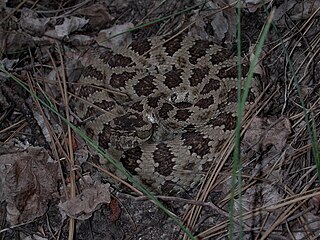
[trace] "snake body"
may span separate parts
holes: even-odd
[[[80,85],[77,89],[77,95],[83,100],[77,100],[75,109],[79,117],[84,120],[86,133],[122,163],[124,167],[145,184],[149,185],[155,192],[162,193],[184,191],[194,187],[202,178],[205,170],[209,168],[221,150],[225,142],[234,131],[236,124],[237,90],[237,60],[232,51],[214,44],[210,41],[187,37],[179,36],[172,39],[165,37],[155,37],[132,43],[128,47],[89,52],[84,63],[84,69],[79,81]],[[246,104],[246,109],[254,102],[258,94],[258,86],[252,85]],[[244,77],[249,69],[249,64],[242,64],[242,70]],[[114,169],[117,174],[123,176]]]

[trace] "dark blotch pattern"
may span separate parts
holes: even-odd
[[[171,40],[163,44],[163,47],[165,48],[165,52],[169,55],[167,56],[173,56],[175,52],[177,52],[181,47],[182,40],[183,36],[181,35],[178,36]]]
[[[215,161],[214,162],[215,157],[212,156],[210,160],[212,161],[208,161],[203,164],[201,168],[202,168],[202,170],[206,173],[208,170],[209,169],[213,166],[212,165]]]
[[[81,87],[79,92],[78,95],[82,97],[80,98],[86,98],[93,94],[96,94],[98,92],[103,91],[96,86],[92,85],[85,85]]]
[[[115,106],[116,105],[114,101],[108,101],[104,100],[101,102],[95,102],[94,105],[92,105],[88,106],[87,110],[85,114],[84,119],[94,118],[104,113],[104,111],[111,111]]]
[[[236,64],[234,66],[230,66],[221,68],[217,74],[217,76],[221,78],[221,79],[226,78],[237,78],[238,76],[238,72]],[[243,77],[246,77],[248,73],[249,69],[249,66],[244,64],[242,66],[242,72],[241,72]]]
[[[105,149],[108,149],[109,147],[110,139],[111,129],[109,125],[107,124],[105,124],[101,133],[100,132],[98,136],[99,142],[99,146],[100,146]]]
[[[164,74],[165,78],[165,80],[164,82],[169,89],[171,89],[179,86],[183,81],[181,77],[181,73],[184,71],[181,69],[176,69],[175,66],[172,70]]]
[[[187,60],[183,57],[179,56],[177,59],[178,66],[183,67],[185,67],[187,63]]]
[[[162,54],[158,54],[154,56],[157,61],[159,65],[162,65],[166,63],[166,58],[164,57],[167,57]]]
[[[155,167],[155,171],[159,173],[164,176],[169,176],[172,172],[173,166],[174,168],[175,162],[171,160],[175,157],[174,156],[171,151],[170,147],[167,144],[163,143],[159,143],[161,144],[157,144],[156,149],[158,149],[154,151],[153,156],[155,163],[158,163],[158,165],[159,166]]]
[[[177,110],[177,112],[174,117],[176,119],[179,121],[185,121],[190,117],[191,113],[188,109],[181,109]]]
[[[136,41],[131,44],[130,43],[129,49],[130,49],[135,52],[139,54],[140,55],[142,55],[149,51],[151,48],[151,44],[149,40],[147,39],[142,40]],[[148,58],[150,57],[149,53],[145,55],[144,56]]]
[[[189,102],[178,102],[174,104],[174,106],[180,109],[187,108],[191,107],[193,104]]]
[[[132,67],[136,65],[132,60],[130,57],[128,57],[118,54],[111,55],[109,54],[102,54],[101,57],[102,58],[104,63],[109,65],[111,68],[118,67]]]
[[[225,126],[224,128],[225,130],[229,130],[231,131],[235,129],[236,125],[236,121],[237,121],[236,117],[231,114],[233,113],[227,113],[223,112],[218,115],[218,116],[213,119],[211,119],[208,123],[209,125],[216,126],[220,126],[224,125]]]
[[[137,73],[131,72],[125,72],[118,74],[114,73],[111,75],[110,84],[113,88],[119,88],[124,87],[126,86],[126,82],[133,78],[136,74]]]
[[[229,103],[233,103],[237,102],[237,89],[233,88],[227,93],[227,98],[226,102]]]
[[[154,108],[158,107],[159,102],[160,98],[160,96],[156,96],[158,97],[149,97],[148,99],[148,103],[147,101],[148,106]]]
[[[86,67],[83,72],[82,75],[85,79],[85,77],[89,77],[96,78],[98,80],[102,80],[104,79],[104,75],[99,71],[91,65],[90,65]]]
[[[103,114],[103,112],[98,110],[97,111],[97,107],[89,106],[87,109],[87,110],[84,117],[83,116],[83,120],[92,119],[93,119],[102,114]]]
[[[191,148],[189,149],[192,155],[194,153],[201,157],[204,157],[205,155],[210,153],[210,148],[209,144],[210,140],[208,138],[204,138],[204,137],[201,133],[194,131],[190,132],[187,132],[182,134],[182,138],[186,146],[190,146]]]
[[[175,108],[170,104],[166,103],[165,102],[159,110],[159,114],[160,118],[165,119],[166,119],[170,116],[168,116],[168,112],[173,110]]]
[[[221,82],[219,80],[215,79],[212,79],[212,77],[206,85],[205,85],[200,93],[202,94],[206,94],[211,92],[212,91],[217,91],[221,86]]]
[[[197,164],[193,163],[189,163],[183,167],[183,170],[194,171],[195,169],[195,165]]]
[[[243,64],[242,67],[242,76],[247,76],[250,66],[251,65],[247,65],[250,63],[246,64]]]
[[[137,102],[131,105],[131,108],[136,111],[141,112],[143,111],[144,107],[142,103],[141,102],[140,100],[139,102]]]
[[[189,59],[190,63],[195,64],[197,63],[198,59],[206,55],[206,50],[209,48],[210,44],[211,43],[205,40],[196,40],[194,45],[188,50],[190,54],[190,58]]]
[[[120,130],[135,130],[136,128],[140,128],[146,125],[148,123],[146,123],[141,115],[142,114],[134,113],[126,113],[126,114],[119,117],[114,118],[113,121],[115,125]]]
[[[211,96],[207,98],[200,99],[195,105],[196,106],[203,109],[206,109],[213,104],[214,104],[215,100],[214,102],[214,98],[215,97]]]
[[[94,105],[106,111],[108,111],[112,110],[115,106],[116,105],[114,101],[110,101],[102,100],[102,102],[95,102]]]
[[[139,97],[144,96],[148,96],[152,94],[157,88],[155,84],[154,83],[154,76],[149,75],[144,77],[140,79],[139,79],[138,83],[133,87],[136,93]]]
[[[205,68],[198,68],[192,69],[190,78],[190,82],[189,80],[191,86],[196,86],[201,83],[202,83],[203,79],[207,76],[209,72],[209,68],[207,67],[203,67]]]
[[[131,174],[136,175],[137,175],[136,169],[140,167],[138,163],[138,160],[140,160],[142,155],[142,151],[140,147],[139,146],[125,151],[124,155],[120,160],[120,161]]]
[[[166,180],[165,184],[162,186],[161,187],[161,191],[165,193],[168,193],[168,195],[173,195],[171,194],[176,192],[173,190],[175,186],[176,187],[178,184],[179,186],[179,183],[171,181],[172,180]],[[184,189],[182,185],[181,188],[182,189]]]
[[[92,139],[94,138],[94,131],[90,128],[89,127],[85,129],[86,133],[87,136]]]
[[[232,52],[226,49],[221,49],[213,55],[211,55],[210,60],[210,61],[213,65],[217,65],[222,62],[224,62],[224,61],[229,59],[231,57],[232,53]]]

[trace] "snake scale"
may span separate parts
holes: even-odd
[[[184,36],[179,36],[172,39],[167,37],[153,37],[131,43],[129,46],[112,49],[96,50],[89,51],[83,61],[84,68],[75,94],[79,97],[75,102],[75,112],[84,122],[83,127],[89,137],[96,141],[112,155],[121,162],[126,169],[154,191],[160,193],[166,193],[186,191],[198,184],[205,172],[215,160],[226,140],[234,131],[236,123],[237,88],[237,59],[234,52],[205,40]],[[259,92],[254,80],[246,104],[246,110],[254,102]],[[242,63],[242,70],[245,77],[249,68],[249,64]],[[117,169],[112,170],[119,176]]]

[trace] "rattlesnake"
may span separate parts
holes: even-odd
[[[234,131],[236,122],[237,88],[237,59],[234,52],[208,41],[184,36],[179,36],[168,40],[168,37],[155,37],[135,42],[126,47],[121,48],[89,51],[86,55],[83,72],[80,78],[76,94],[83,100],[77,99],[75,106],[77,115],[84,121],[83,125],[86,133],[122,163],[124,167],[144,183],[150,186],[157,192],[175,192],[189,189],[199,182],[204,172],[212,163],[219,153],[225,141]],[[253,80],[246,105],[246,109],[254,102],[259,91],[257,83]],[[249,64],[243,64],[242,70],[244,77],[248,70]]]

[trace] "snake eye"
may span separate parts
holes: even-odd
[[[178,97],[176,93],[173,93],[170,98],[171,102],[174,103],[176,102]]]

